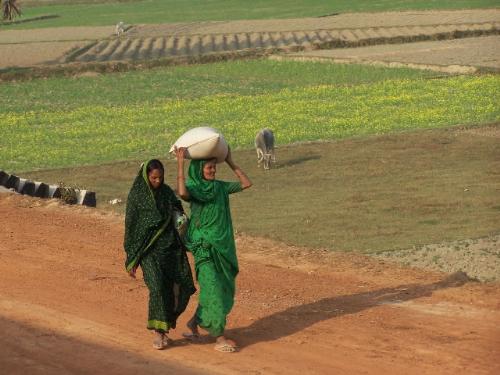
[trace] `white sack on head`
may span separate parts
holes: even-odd
[[[180,137],[177,140],[171,148],[169,152],[174,154],[174,148],[184,147],[187,149],[186,158],[191,159],[207,159],[216,158],[218,163],[222,163],[226,158],[228,151],[228,146],[223,136],[216,130],[210,127],[198,127],[189,130]]]

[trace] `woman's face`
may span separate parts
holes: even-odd
[[[213,180],[215,179],[216,169],[216,161],[214,160],[209,160],[204,164],[203,171],[203,178],[206,180]]]
[[[152,169],[148,174],[148,178],[149,182],[153,189],[158,189],[161,185],[163,182],[163,171],[159,169]]]

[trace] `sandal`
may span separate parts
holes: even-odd
[[[153,348],[157,350],[161,350],[165,348],[165,346],[162,338],[155,338],[155,340],[153,342]]]
[[[169,346],[173,343],[173,340],[168,337],[167,335],[162,333],[163,334],[157,334],[153,342],[153,348],[157,350],[162,350]]]
[[[220,352],[229,353],[235,352],[237,351],[237,347],[229,344],[230,343],[224,342],[223,343],[217,344],[215,345],[214,349]]]

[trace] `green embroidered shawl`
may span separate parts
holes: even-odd
[[[175,229],[167,227],[174,225],[172,218],[173,216],[172,212],[174,207],[183,212],[182,205],[175,195],[171,188],[163,184],[157,190],[152,189],[148,181],[147,170],[148,161],[143,165],[134,181],[128,196],[126,211],[124,248],[127,256],[125,262],[125,266],[128,271],[139,264],[141,259],[145,254],[149,250],[162,234],[162,244],[175,241]]]

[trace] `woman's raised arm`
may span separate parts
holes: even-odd
[[[231,151],[229,147],[227,156],[225,161],[228,165],[233,171],[238,178],[241,184],[243,190],[251,187],[252,183],[246,174],[242,171],[240,167],[236,165],[232,159]]]
[[[182,147],[180,148],[175,148],[175,154],[176,152],[178,170],[177,173],[177,191],[180,197],[184,200],[188,201],[191,198],[185,184],[184,168],[185,152],[186,148]]]

